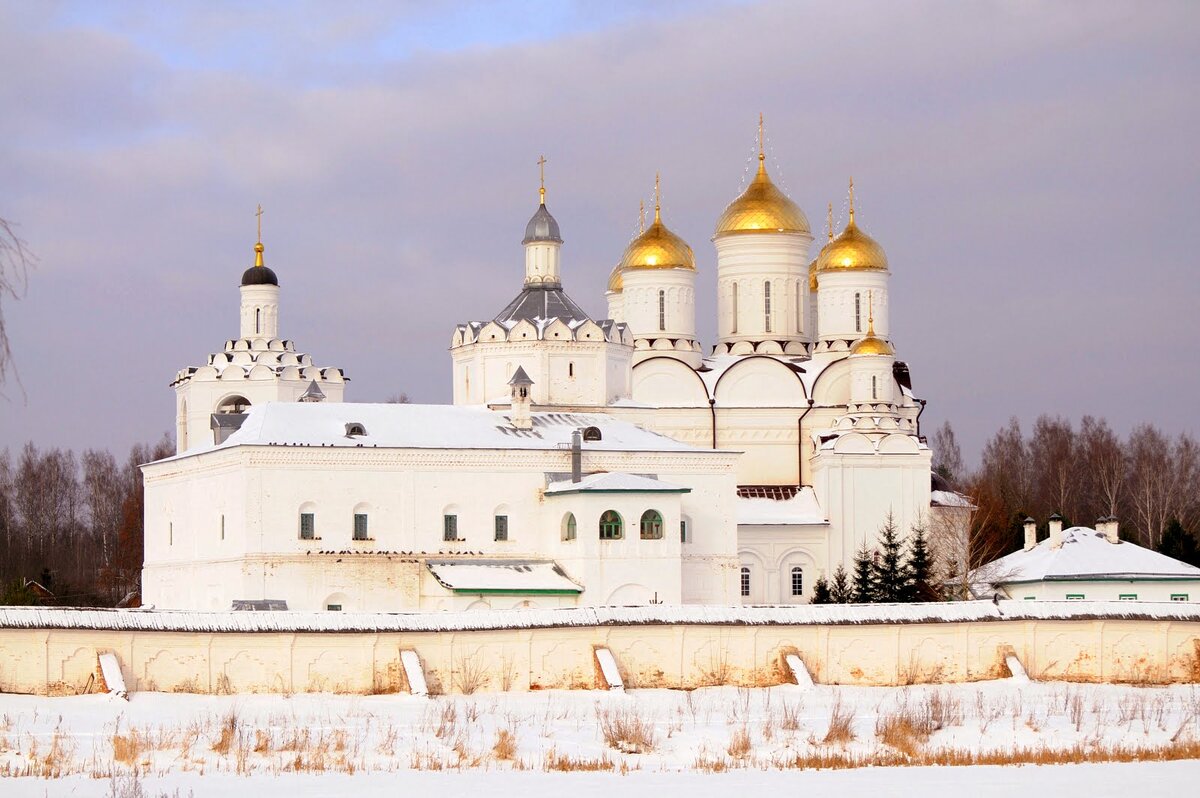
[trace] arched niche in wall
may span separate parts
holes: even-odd
[[[658,407],[707,407],[709,398],[703,382],[697,372],[674,357],[659,356],[648,358],[634,366],[632,372],[632,397],[635,401]]]
[[[799,375],[777,358],[762,356],[750,356],[742,359],[730,366],[718,379],[714,392],[718,407],[806,407],[807,397]]]

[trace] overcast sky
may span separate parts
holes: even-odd
[[[711,346],[715,327],[714,220],[742,187],[754,153],[757,113],[766,113],[770,169],[820,232],[829,200],[844,221],[846,180],[854,175],[859,222],[886,248],[891,266],[893,339],[927,405],[924,426],[952,420],[970,458],[1012,414],[1027,424],[1040,413],[1106,416],[1120,432],[1143,420],[1194,434],[1200,394],[1200,3],[945,2],[613,3],[325,2],[32,3],[0,0],[0,208],[40,259],[23,299],[5,304],[20,383],[9,378],[0,401],[0,447],[23,444],[116,448],[173,430],[172,377],[237,335],[238,279],[253,258],[256,204],[262,203],[266,257],[282,284],[281,333],[321,364],[345,368],[350,401],[377,401],[402,390],[419,403],[450,401],[448,344],[455,322],[493,317],[521,288],[523,226],[537,204],[537,155],[547,154],[548,204],[562,226],[564,285],[592,315],[604,316],[603,287],[661,170],[665,221],[697,251],[700,336]]]

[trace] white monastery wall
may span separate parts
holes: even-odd
[[[84,692],[96,668],[97,651],[115,651],[130,689],[187,692],[398,692],[407,690],[398,653],[411,648],[420,655],[429,685],[436,692],[463,692],[464,674],[476,670],[484,681],[480,690],[587,689],[602,687],[593,656],[596,646],[612,650],[627,686],[684,688],[720,684],[761,686],[792,681],[782,666],[783,656],[797,652],[820,684],[885,685],[994,679],[1009,676],[1003,656],[1014,652],[1032,677],[1041,680],[1163,682],[1200,681],[1200,618],[1193,611],[1166,615],[1154,611],[1164,605],[1144,605],[1142,617],[1122,617],[1118,611],[1129,605],[1092,604],[1076,609],[1065,603],[1042,607],[1043,614],[1010,612],[1008,618],[971,605],[956,605],[960,620],[919,619],[920,606],[906,608],[910,622],[827,622],[731,623],[717,610],[710,623],[691,618],[679,623],[638,623],[629,610],[438,614],[408,628],[409,618],[390,619],[393,628],[376,628],[362,615],[366,628],[353,629],[357,616],[338,617],[348,625],[344,631],[307,631],[287,613],[142,613],[134,628],[54,628],[53,610],[7,609],[0,630],[0,691],[44,694]],[[864,618],[889,608],[857,608]],[[192,626],[231,631],[169,631]],[[827,615],[848,614],[847,608],[834,608]],[[596,612],[592,622],[576,614]],[[758,612],[802,612],[799,608]],[[264,631],[236,631],[241,626]]]

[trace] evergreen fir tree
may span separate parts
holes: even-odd
[[[831,596],[829,584],[824,575],[820,575],[814,584],[813,594],[810,603],[815,604],[827,604],[831,603]]]
[[[872,553],[865,544],[856,552],[853,565],[853,583],[850,600],[851,603],[870,603],[876,601],[876,596]]]
[[[851,603],[853,593],[848,575],[843,565],[839,563],[834,573],[830,591],[830,598],[832,603],[843,604]]]
[[[912,529],[912,537],[909,542],[909,551],[906,566],[906,581],[903,600],[911,602],[937,600],[937,593],[929,583],[931,566],[925,531],[922,526],[918,525]]]
[[[908,574],[902,559],[903,540],[898,536],[893,516],[890,511],[880,531],[880,554],[873,566],[875,600],[882,602],[895,602],[904,601]]]
[[[1200,547],[1195,536],[1183,528],[1182,524],[1176,519],[1171,519],[1157,547],[1157,551],[1165,555],[1189,564],[1200,567]]]

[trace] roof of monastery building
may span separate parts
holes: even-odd
[[[221,444],[189,449],[185,455],[244,445],[367,448],[472,449],[511,449],[540,450],[569,448],[572,431],[591,426],[600,429],[602,439],[585,444],[588,451],[636,451],[726,455],[730,453],[699,448],[603,414],[563,413],[532,413],[532,429],[514,429],[508,413],[475,406],[397,404],[269,402],[251,406],[240,429]],[[362,434],[352,434],[351,425],[361,425]]]
[[[682,493],[691,492],[691,488],[663,481],[642,475],[616,472],[601,472],[585,476],[577,483],[568,479],[551,481],[546,489],[545,494],[567,494],[584,492],[605,493],[652,492],[657,493]]]
[[[1077,581],[1143,579],[1200,579],[1200,569],[1128,541],[1109,542],[1104,533],[1085,527],[1073,527],[1062,531],[1062,546],[1054,547],[1049,539],[1040,540],[1032,549],[1014,552],[985,566],[989,573],[988,581],[998,584],[1006,584],[1045,581]]]
[[[741,490],[735,502],[736,521],[740,525],[769,525],[812,524],[823,525],[828,523],[824,512],[821,508],[814,490],[811,486],[802,486],[787,498],[746,497]]]
[[[587,313],[556,284],[549,286],[541,285],[526,285],[518,296],[511,301],[494,319],[501,324],[523,320],[527,320],[535,323],[544,320],[559,319],[570,326],[582,322],[591,320]]]
[[[583,587],[570,579],[558,565],[552,561],[530,560],[491,560],[473,559],[462,560],[431,561],[426,566],[441,585],[454,592],[481,593],[505,593],[509,592],[532,593],[576,594],[583,592]]]

